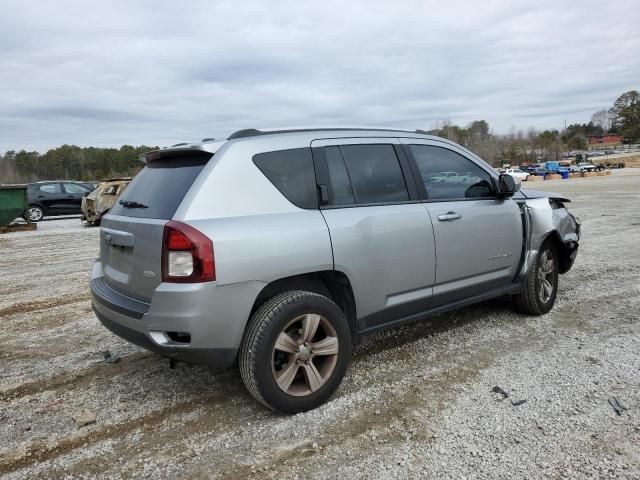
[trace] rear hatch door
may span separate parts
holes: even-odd
[[[162,157],[149,162],[137,175],[102,221],[100,239],[100,256],[104,274],[104,281],[113,289],[126,296],[146,302],[150,301],[154,291],[161,282],[161,258],[164,226],[173,216],[188,191],[212,155],[208,152],[198,151],[185,151]]]

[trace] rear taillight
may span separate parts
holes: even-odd
[[[169,221],[164,227],[162,257],[162,282],[177,282],[190,283],[215,281],[215,266],[213,244],[211,240],[201,232],[186,224],[176,221]]]

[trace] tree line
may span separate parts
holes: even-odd
[[[159,147],[141,145],[137,146],[125,145],[119,148],[97,148],[93,147],[83,148],[72,145],[63,145],[41,154],[35,151],[8,151],[0,156],[0,183],[18,183],[42,180],[62,179],[85,180],[98,180],[121,176],[131,176],[136,174],[143,166],[139,159],[139,155]]]
[[[622,94],[609,109],[600,110],[594,113],[588,123],[569,125],[562,131],[556,129],[540,131],[531,128],[526,131],[513,129],[506,135],[496,135],[491,133],[488,123],[483,120],[475,121],[462,128],[445,120],[428,133],[449,139],[464,146],[494,166],[507,162],[513,163],[532,162],[550,159],[558,159],[563,152],[574,150],[587,150],[589,135],[620,134],[626,143],[640,143],[640,97],[637,91],[633,90]]]
[[[475,121],[462,128],[447,121],[440,122],[429,133],[449,139],[464,146],[494,166],[498,166],[504,162],[519,163],[558,158],[565,150],[586,150],[588,136],[609,133],[621,134],[627,143],[640,143],[640,95],[633,89],[620,95],[610,108],[595,112],[588,123],[569,125],[562,131],[556,129],[539,131],[532,128],[526,131],[513,129],[506,135],[497,135],[491,132],[489,124],[484,120]],[[8,151],[0,156],[0,183],[16,183],[54,179],[97,180],[119,176],[132,176],[143,167],[138,155],[159,147],[125,145],[119,148],[83,148],[71,145],[64,145],[41,154],[34,151]]]

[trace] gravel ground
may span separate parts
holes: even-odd
[[[0,319],[4,332],[0,340],[0,474],[5,478],[279,478],[640,478],[640,255],[640,171],[627,169],[612,176],[539,183],[533,188],[559,191],[575,200],[571,207],[583,221],[583,239],[575,267],[560,279],[560,290],[555,309],[541,318],[514,314],[503,298],[377,335],[358,347],[345,380],[331,401],[317,410],[293,416],[276,415],[259,405],[246,393],[235,370],[213,372],[201,366],[169,370],[167,361],[118,339],[99,324],[91,312],[88,292],[89,266],[97,251],[98,229],[81,227],[78,218],[42,222],[37,231],[0,235]],[[78,428],[73,417],[80,408],[96,413],[96,423]],[[122,358],[117,364],[105,364],[101,351],[108,349]],[[614,396],[628,409],[618,416],[607,400]],[[499,385],[510,397],[491,391]]]

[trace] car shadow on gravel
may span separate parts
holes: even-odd
[[[514,313],[511,307],[511,301],[508,296],[504,296],[476,304],[453,311],[423,318],[404,325],[379,332],[365,338],[360,344],[356,346],[353,353],[356,361],[363,361],[368,357],[387,350],[391,350],[399,346],[411,343],[422,338],[432,336],[445,331],[457,329],[472,323],[500,315],[502,320],[516,320],[521,317]],[[505,315],[510,312],[513,317],[508,319]]]

